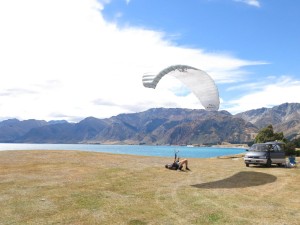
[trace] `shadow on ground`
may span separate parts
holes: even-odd
[[[193,187],[205,189],[230,188],[244,188],[254,186],[265,185],[263,184],[271,183],[276,181],[277,177],[269,174],[258,172],[240,172],[238,173],[233,175],[233,176],[220,180],[211,182],[192,185],[191,186]]]

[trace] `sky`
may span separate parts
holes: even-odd
[[[220,97],[220,110],[226,110],[233,114],[263,107],[269,108],[284,103],[300,102],[300,31],[299,27],[300,15],[300,1],[283,0],[123,0],[0,0],[0,121],[12,118],[23,120],[32,119],[47,120],[66,120],[70,122],[78,122],[86,117],[107,118],[123,113],[135,113],[158,107],[201,109],[202,105],[191,92],[173,77],[164,76],[155,90],[146,88],[142,84],[142,76],[146,73],[156,74],[168,66],[180,64],[195,67],[208,73],[214,80],[218,88]]]

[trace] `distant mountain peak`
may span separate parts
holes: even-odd
[[[223,142],[238,143],[242,143],[251,142],[254,134],[258,132],[262,127],[272,124],[276,132],[283,132],[286,136],[291,138],[299,134],[300,126],[300,103],[285,103],[280,105],[269,108],[264,108],[256,109],[233,115],[226,111],[208,111],[201,109],[159,108],[150,109],[143,112],[136,113],[122,114],[104,119],[100,119],[93,117],[88,117],[77,123],[69,123],[64,120],[55,120],[47,122],[43,120],[36,120],[32,119],[28,120],[20,121],[16,119],[11,119],[0,122],[0,142],[54,143],[70,143],[135,144],[175,145],[202,144],[215,144]]]

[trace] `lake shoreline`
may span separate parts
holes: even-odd
[[[131,155],[155,156],[166,157],[174,157],[174,153],[178,151],[178,156],[181,158],[211,158],[221,156],[231,155],[243,153],[245,149],[239,148],[230,148],[198,147],[176,146],[144,146],[136,145],[105,145],[65,144],[0,144],[0,151],[3,150],[69,150],[85,151],[94,152],[102,152],[118,154]]]

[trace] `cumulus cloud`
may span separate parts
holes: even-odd
[[[264,82],[251,83],[244,85],[240,85],[240,88],[248,89],[248,93],[239,98],[230,101],[226,103],[227,105],[226,107],[228,111],[232,112],[233,114],[249,110],[254,109],[265,107],[272,107],[287,102],[300,102],[300,96],[296,94],[300,88],[300,81],[295,80],[291,77],[287,76],[282,76],[274,80],[273,78],[271,82],[271,77]]]
[[[207,71],[219,83],[230,82],[241,79],[244,73],[241,67],[263,63],[244,60],[224,53],[211,53],[198,49],[194,49],[178,46],[168,39],[166,33],[135,27],[119,28],[116,24],[105,21],[102,16],[101,11],[109,1],[83,0],[54,0],[50,1],[42,0],[13,0],[0,2],[0,25],[1,29],[0,44],[1,79],[0,86],[0,118],[14,117],[21,119],[65,119],[71,121],[77,121],[88,116],[103,118],[123,113],[137,112],[153,107],[173,107],[202,108],[193,94],[177,95],[172,90],[179,85],[177,81],[171,78],[165,78],[156,90],[144,89],[141,79],[144,72],[157,72],[168,66],[176,64],[186,64]]]

